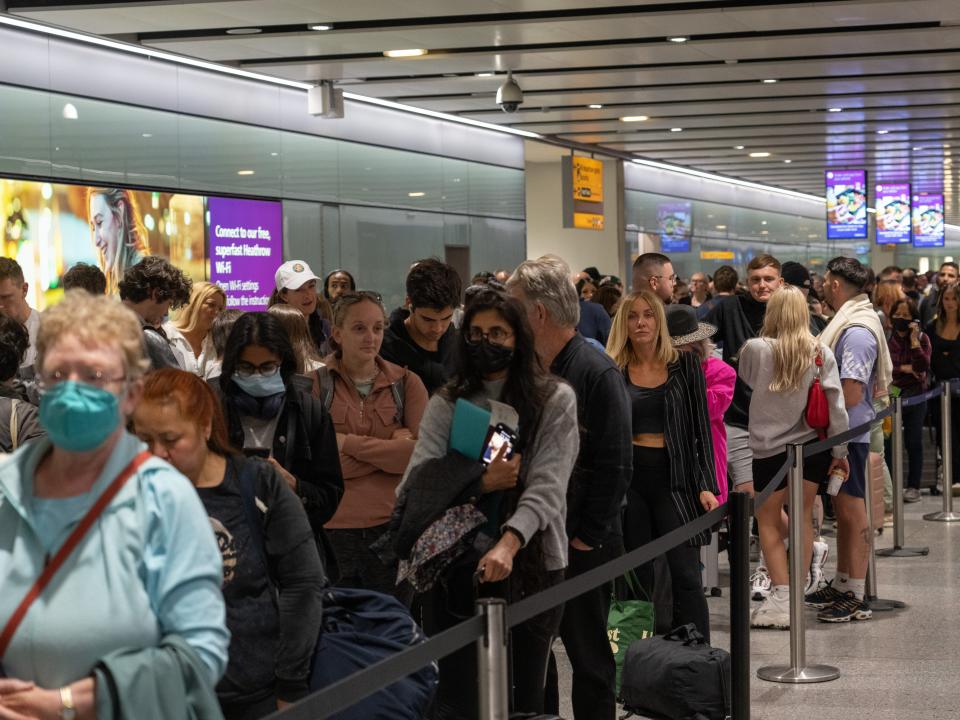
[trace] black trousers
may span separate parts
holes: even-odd
[[[562,613],[561,605],[510,629],[510,654],[512,682],[512,713],[542,714],[544,710],[544,692],[550,648],[558,630]],[[433,720],[478,720],[478,674],[476,645],[471,644],[439,661],[440,681],[432,712]],[[455,625],[473,614],[472,566],[450,576],[446,589],[439,584],[421,596],[425,633],[430,636]],[[505,582],[480,585],[482,596],[506,596]],[[546,573],[547,588],[563,581],[564,570]]]
[[[575,720],[614,720],[616,712],[615,683],[616,668],[607,633],[607,623],[613,586],[612,581],[589,591],[566,603],[559,633],[573,669],[572,702]],[[568,580],[623,555],[623,542],[621,537],[613,536],[601,547],[585,553],[569,547],[569,563],[566,575]],[[547,677],[545,713],[559,715],[559,692],[556,659],[551,651]]]
[[[922,477],[923,457],[923,450],[922,437],[924,420],[926,416],[928,403],[925,401],[917,405],[903,408],[903,418],[904,444],[908,459],[908,471],[905,486],[911,488],[919,489]]]
[[[631,551],[681,526],[681,521],[674,505],[669,487],[669,461],[666,451],[634,446],[634,480],[627,493],[627,503],[624,526],[624,539],[627,551]],[[709,642],[709,613],[703,590],[699,549],[685,543],[666,552],[666,559],[670,570],[673,600],[673,628],[692,622]],[[653,594],[653,562],[638,567],[637,574],[640,583],[652,600]]]

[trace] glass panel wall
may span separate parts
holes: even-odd
[[[752,257],[765,253],[772,254],[782,262],[793,260],[821,273],[827,261],[838,255],[855,256],[863,262],[869,262],[870,241],[834,241],[825,239],[825,221],[797,215],[789,215],[631,190],[625,190],[625,214],[626,230],[624,252],[629,268],[642,247],[660,248],[660,229],[658,213],[664,206],[684,202],[691,204],[690,252],[669,252],[675,271],[684,278],[699,270],[712,274],[721,265],[731,265],[742,273]]]

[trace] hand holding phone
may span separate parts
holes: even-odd
[[[521,456],[517,453],[508,459],[508,446],[503,444],[489,463],[481,478],[481,486],[483,493],[488,493],[501,490],[508,490],[517,486]]]

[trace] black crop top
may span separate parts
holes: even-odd
[[[666,383],[654,388],[641,387],[633,384],[629,377],[629,373],[625,368],[624,372],[632,409],[632,434],[663,434],[665,418],[665,395]]]

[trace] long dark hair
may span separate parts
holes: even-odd
[[[249,345],[260,345],[275,353],[281,360],[280,372],[285,384],[289,382],[290,377],[297,372],[297,359],[291,342],[280,320],[266,312],[249,312],[238,318],[234,324],[228,337],[222,362],[222,378],[228,381],[232,378],[243,350]],[[238,391],[233,382],[222,382],[221,386],[227,394],[232,394]]]
[[[937,311],[935,328],[938,332],[943,330],[947,320],[943,304],[943,299],[947,292],[951,292],[955,300],[960,304],[960,283],[954,282],[946,285],[939,293],[937,301]],[[960,308],[957,309],[955,321],[960,322]]]
[[[483,391],[483,376],[473,363],[468,350],[467,335],[473,319],[479,312],[493,310],[501,315],[514,333],[515,345],[501,400],[517,410],[520,422],[519,443],[521,447],[527,446],[536,432],[544,405],[556,387],[556,381],[544,371],[535,350],[533,334],[526,316],[526,310],[520,302],[495,289],[487,287],[473,295],[466,308],[457,345],[457,373],[442,391],[444,397],[453,400],[478,394]]]

